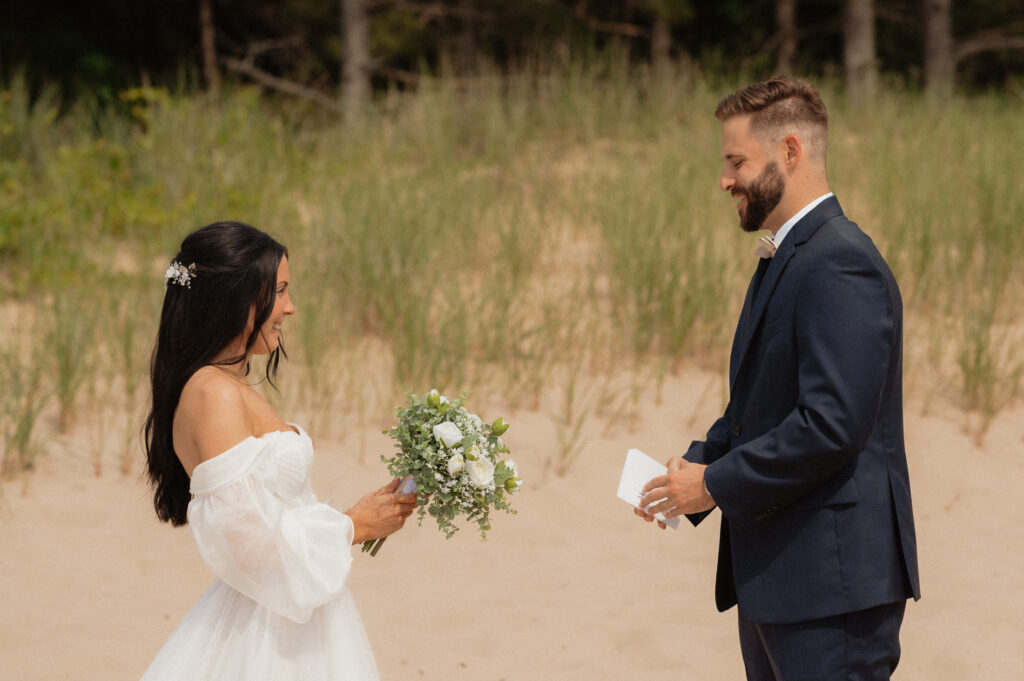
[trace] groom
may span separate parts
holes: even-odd
[[[737,605],[740,645],[749,681],[825,681],[853,679],[888,679],[900,659],[899,632],[907,598],[920,598],[915,536],[902,422],[902,303],[895,279],[871,239],[846,217],[826,181],[827,111],[816,89],[804,80],[781,77],[740,89],[720,102],[714,115],[722,122],[722,189],[735,196],[742,229],[772,231],[757,247],[761,257],[749,286],[730,354],[730,401],[703,441],[694,441],[684,456],[670,459],[667,474],[649,481],[638,514],[650,522],[658,511],[670,518],[685,514],[697,525],[716,505],[722,514],[716,594],[719,611]]]

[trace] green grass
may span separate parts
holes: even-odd
[[[599,412],[610,376],[627,375],[634,396],[689,361],[721,368],[752,266],[750,237],[738,231],[732,201],[718,190],[719,125],[712,114],[717,99],[741,83],[711,83],[686,72],[658,81],[609,61],[588,68],[572,64],[471,81],[427,80],[416,94],[389,93],[363,118],[346,126],[294,102],[271,102],[249,87],[231,90],[218,102],[148,91],[135,121],[76,110],[57,121],[47,95],[31,109],[21,83],[0,94],[0,294],[6,306],[40,312],[40,322],[21,326],[0,341],[8,375],[2,424],[5,451],[30,446],[40,411],[52,407],[61,424],[106,392],[112,409],[132,410],[145,401],[145,375],[167,262],[188,230],[218,219],[239,219],[267,230],[289,245],[299,317],[286,330],[292,361],[275,401],[286,414],[304,412],[318,429],[337,432],[353,420],[386,422],[406,389],[469,389],[523,408],[543,408],[546,391],[555,391],[563,443],[551,464],[566,471],[580,446],[580,423]],[[829,82],[821,88],[831,111],[830,177],[844,208],[878,243],[900,280],[906,309],[907,377],[924,404],[950,399],[972,415],[979,440],[997,413],[1017,398],[1024,366],[1022,284],[1024,196],[1019,190],[1024,160],[1012,150],[1024,147],[1019,95],[989,95],[935,105],[914,94],[886,90],[872,109],[851,109]],[[128,425],[120,468],[128,471],[136,442]]]
[[[17,319],[32,330],[23,337],[10,339],[7,344],[0,352],[0,385],[4,386],[0,392],[0,443],[3,447],[0,457],[0,477],[8,477],[32,469],[41,449],[36,428],[40,415],[50,397],[49,388],[44,381],[48,359],[45,347],[35,341],[46,332],[38,330],[36,315],[30,313],[20,315],[7,314],[8,319]]]

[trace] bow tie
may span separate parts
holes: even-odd
[[[772,258],[776,251],[776,245],[770,236],[765,235],[760,237],[757,248],[755,249],[754,253],[761,258]]]

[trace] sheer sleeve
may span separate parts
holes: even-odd
[[[249,438],[227,452],[201,464],[193,473],[192,488],[193,497],[188,509],[189,523],[201,556],[222,581],[276,613],[301,624],[308,621],[314,609],[338,597],[344,589],[352,562],[351,547],[354,529],[348,516],[316,500],[309,489],[308,470],[296,472],[295,457],[281,457],[265,449],[282,445],[278,439]]]

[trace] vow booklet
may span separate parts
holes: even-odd
[[[627,453],[616,496],[635,507],[640,508],[639,504],[640,500],[644,495],[642,489],[651,479],[667,473],[667,467],[639,450],[630,448]],[[679,524],[679,518],[664,519],[663,514],[659,513],[654,516],[675,530]]]

